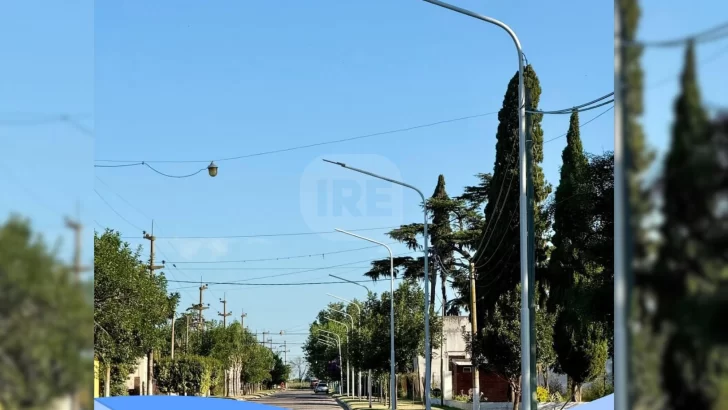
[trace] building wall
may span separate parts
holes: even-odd
[[[463,337],[463,326],[469,335],[470,324],[468,316],[445,316],[443,322],[444,349],[442,348],[433,350],[432,357],[432,381],[431,386],[434,388],[442,388],[440,374],[440,358],[443,357],[444,377],[444,387],[443,391],[445,399],[450,399],[453,397],[452,386],[452,373],[449,369],[449,364],[450,356],[455,355],[461,355],[465,353],[466,347],[465,341]],[[421,376],[424,380],[425,370],[425,363],[423,357],[419,357],[417,360]]]
[[[93,396],[94,398],[98,398],[100,393],[100,365],[98,360],[94,359],[94,377]]]
[[[131,374],[127,377],[126,386],[128,390],[133,390],[137,389],[137,391],[143,387],[146,389],[147,383],[147,365],[148,361],[146,355],[138,360],[137,365]],[[146,394],[145,390],[142,394]]]
[[[479,388],[481,393],[491,402],[505,402],[510,400],[510,389],[508,383],[501,377],[494,373],[480,370],[479,375]],[[454,392],[457,396],[461,394],[468,395],[472,386],[472,373],[463,371],[464,366],[456,366],[453,387]]]

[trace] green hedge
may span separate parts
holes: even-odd
[[[157,387],[161,393],[175,393],[183,395],[193,395],[198,394],[203,395],[209,392],[212,386],[216,386],[223,375],[222,366],[220,362],[212,358],[191,355],[178,357],[173,360],[169,358],[162,358],[154,363],[154,370]]]

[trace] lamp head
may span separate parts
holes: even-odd
[[[211,177],[215,177],[217,175],[218,171],[218,166],[213,162],[212,161],[208,167],[207,166],[209,176]]]

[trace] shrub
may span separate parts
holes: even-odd
[[[594,382],[590,385],[582,389],[582,402],[589,402],[595,400],[613,393],[614,392],[614,388],[612,384],[602,379]]]
[[[545,388],[541,386],[538,386],[536,391],[537,401],[540,403],[548,402],[550,400],[550,396],[549,391]]]
[[[166,358],[154,362],[157,388],[163,393],[194,394],[207,394],[212,386],[218,384],[219,380],[222,376],[222,366],[220,362],[212,358],[195,356],[190,355],[188,356],[181,356],[173,360]]]
[[[456,395],[454,398],[455,401],[464,402],[468,402],[472,399],[467,395],[462,395],[462,394],[460,395]]]

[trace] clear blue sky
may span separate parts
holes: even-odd
[[[507,82],[518,67],[514,48],[506,34],[497,28],[419,1],[360,1],[254,2],[136,1],[96,3],[85,0],[60,5],[36,1],[10,2],[0,9],[0,109],[0,188],[4,194],[0,214],[20,210],[51,238],[64,238],[63,255],[69,254],[71,239],[61,220],[80,201],[87,232],[85,259],[91,263],[91,230],[105,225],[122,231],[132,244],[142,244],[140,228],[150,230],[152,217],[156,223],[158,258],[177,261],[246,260],[341,251],[369,245],[337,234],[236,239],[165,239],[161,236],[221,236],[302,232],[387,226],[386,221],[420,222],[418,198],[410,192],[388,204],[400,205],[393,216],[377,216],[371,208],[358,217],[341,218],[330,212],[318,215],[311,204],[315,182],[335,178],[364,187],[365,181],[340,168],[316,166],[322,156],[401,178],[431,194],[439,174],[445,175],[451,196],[474,181],[473,174],[492,171],[497,116],[493,115],[378,137],[220,163],[219,177],[165,178],[143,167],[92,169],[92,159],[151,160],[208,160],[297,146],[408,127],[499,110]],[[613,5],[609,2],[542,2],[531,0],[517,4],[462,1],[457,4],[505,21],[519,34],[526,54],[541,79],[541,109],[557,109],[577,105],[613,90]],[[209,318],[223,308],[218,299],[226,295],[234,319],[244,310],[251,331],[302,331],[329,299],[326,292],[349,298],[364,296],[363,288],[348,285],[264,288],[212,284],[205,295]],[[170,280],[227,282],[362,261],[383,256],[383,250],[371,249],[309,258],[232,264],[178,264],[165,270]],[[662,82],[647,92],[645,125],[651,142],[664,146],[675,81],[682,55],[681,50],[661,50],[645,54],[646,84]],[[660,39],[688,34],[720,22],[719,1],[701,9],[671,1],[646,10],[641,38]],[[613,116],[610,112],[581,129],[586,151],[597,153],[613,149]],[[330,272],[356,281],[365,270],[367,262],[250,282],[328,281]],[[718,69],[728,56],[700,66],[706,100],[719,103],[726,90],[718,85]],[[79,114],[78,122],[96,132],[96,141],[65,122],[31,126],[16,123],[62,113]],[[544,167],[548,181],[557,184],[563,137],[545,145]],[[546,141],[567,131],[569,116],[547,116],[543,123]],[[188,174],[207,164],[151,164],[169,174]],[[196,284],[170,283],[170,288],[182,288],[181,310],[197,300]],[[699,59],[726,46],[724,42],[699,48]],[[94,194],[92,186],[130,223],[124,221]],[[390,243],[381,230],[360,233]],[[601,109],[582,114],[582,123],[601,113]],[[302,342],[306,336],[286,336],[288,343]],[[385,282],[370,287],[378,293],[389,288]],[[292,345],[290,356],[300,355],[299,345]],[[225,267],[247,268],[243,270],[212,270]]]

